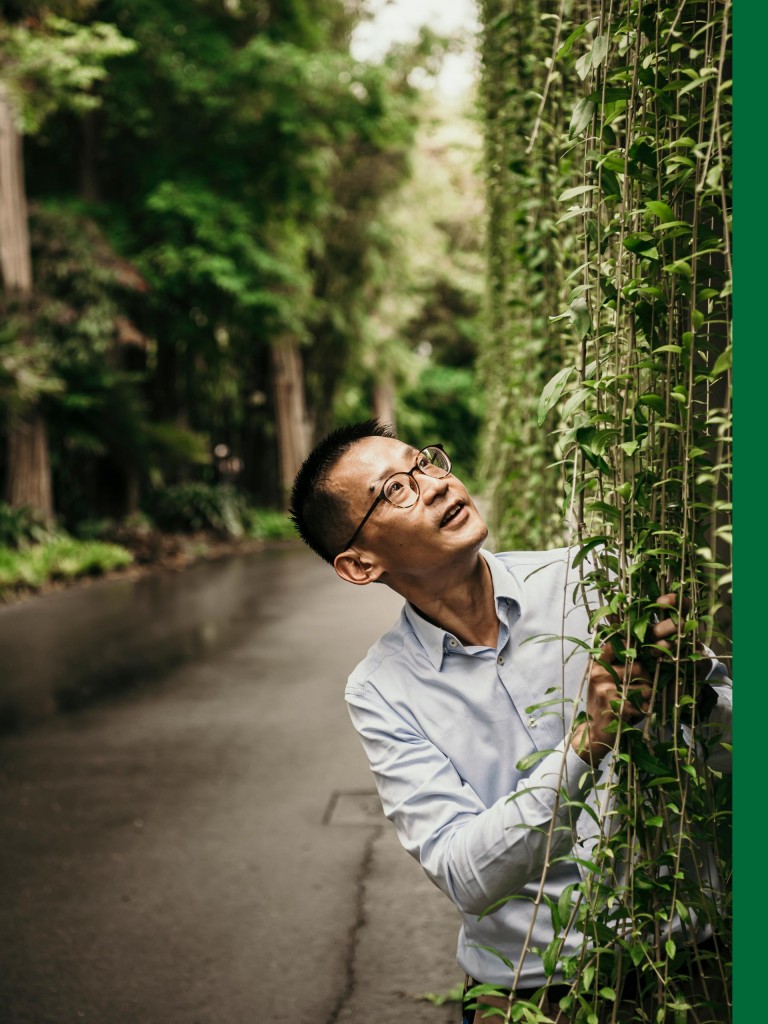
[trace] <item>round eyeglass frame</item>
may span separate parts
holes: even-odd
[[[385,501],[397,508],[409,508],[414,506],[418,499],[420,492],[414,473],[419,472],[434,479],[441,479],[450,474],[451,470],[451,461],[441,444],[433,444],[427,446],[419,451],[414,467],[409,471],[403,471],[393,474],[385,480],[381,490],[364,517],[348,541],[340,548],[340,553],[351,547],[358,535],[381,501]],[[407,477],[415,496],[413,501],[399,505],[388,498],[386,492],[388,484],[396,477]],[[445,468],[430,462],[429,464],[439,471],[431,472],[418,464],[421,456],[434,450],[438,451],[447,464]],[[431,455],[427,454],[428,460]]]

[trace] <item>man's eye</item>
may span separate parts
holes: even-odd
[[[386,492],[389,497],[397,493],[401,490],[403,485],[398,481],[395,480],[390,482],[387,486],[387,490]]]
[[[421,455],[418,459],[416,464],[418,469],[422,470],[432,464],[430,459],[427,456]]]

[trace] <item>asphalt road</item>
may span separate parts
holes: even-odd
[[[448,1024],[459,1020],[456,1004],[435,1006],[419,997],[446,993],[462,980],[454,959],[458,916],[402,849],[379,811],[369,773],[343,704],[343,684],[350,668],[397,613],[399,601],[381,587],[357,588],[339,582],[330,568],[298,549],[153,582],[151,607],[137,614],[135,584],[104,583],[0,611],[0,641],[12,652],[2,659],[15,687],[31,663],[35,675],[61,673],[61,650],[87,687],[89,667],[98,679],[99,702],[39,720],[30,730],[0,739],[0,1021],[4,1024],[343,1024]],[[107,698],[109,665],[134,664],[133,687]],[[190,646],[188,623],[197,616],[200,628],[218,641]],[[207,604],[190,607],[194,593],[206,596]],[[151,633],[161,662],[153,667]],[[176,635],[183,651],[169,658]]]

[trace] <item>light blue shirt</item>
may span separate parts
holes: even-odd
[[[588,614],[580,600],[578,571],[571,568],[568,548],[545,552],[482,553],[490,568],[499,623],[497,648],[465,648],[455,636],[427,621],[407,603],[396,626],[379,639],[349,678],[345,694],[352,720],[363,742],[386,815],[394,824],[401,843],[420,862],[428,875],[454,902],[463,916],[456,959],[467,973],[480,981],[510,985],[513,975],[493,948],[517,966],[523,948],[537,947],[543,951],[554,936],[549,912],[544,903],[536,915],[533,904],[545,866],[548,832],[555,819],[550,859],[565,856],[586,858],[595,833],[591,816],[568,802],[583,800],[592,772],[567,741],[573,716],[585,692],[590,656],[576,640],[589,641]],[[557,900],[565,885],[581,881],[576,862],[549,864],[543,893]],[[546,981],[539,956],[526,955],[517,986],[535,987]],[[571,931],[561,955],[577,952],[581,935]],[[487,916],[478,916],[511,893],[525,898],[509,900]],[[533,764],[517,765],[531,755],[539,755]]]

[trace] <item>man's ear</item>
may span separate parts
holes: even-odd
[[[333,563],[335,571],[341,579],[357,585],[365,585],[379,580],[384,570],[366,553],[355,548],[350,548],[336,556]]]

